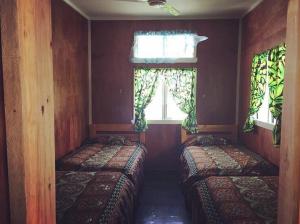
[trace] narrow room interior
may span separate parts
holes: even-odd
[[[64,0],[1,0],[0,119],[0,224],[235,224],[242,223],[269,224],[300,224],[300,106],[300,0]]]

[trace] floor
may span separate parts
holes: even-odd
[[[139,205],[137,209],[136,218],[136,224],[190,224],[189,216],[185,208],[184,200],[181,189],[179,183],[178,175],[175,173],[155,173],[145,173],[144,185],[140,195],[139,201]]]

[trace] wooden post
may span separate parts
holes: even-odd
[[[54,156],[55,152],[54,137],[53,75],[51,40],[52,35],[51,18],[51,0],[1,0],[1,26],[4,87],[5,113],[7,141],[10,202],[11,224],[55,224],[55,181]]]
[[[284,96],[283,121],[282,128],[282,141],[280,150],[280,175],[279,198],[278,221],[279,224],[296,224],[299,220],[300,179],[300,99],[300,21],[300,0],[290,0],[289,2],[287,24],[287,45],[286,70]]]

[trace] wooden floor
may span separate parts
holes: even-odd
[[[156,173],[152,172],[145,175],[145,179],[143,188],[140,195],[139,201],[139,205],[137,209],[136,218],[136,224],[190,224],[189,216],[185,208],[184,199],[180,188],[178,174],[174,173]]]

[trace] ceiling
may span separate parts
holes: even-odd
[[[151,20],[172,19],[200,19],[207,18],[205,19],[214,18],[240,18],[259,4],[263,0],[167,0],[169,4],[170,4],[180,11],[181,15],[176,17],[170,15],[162,9],[148,6],[147,2],[137,2],[121,0],[63,0],[87,18],[93,20],[138,20],[147,19]]]

